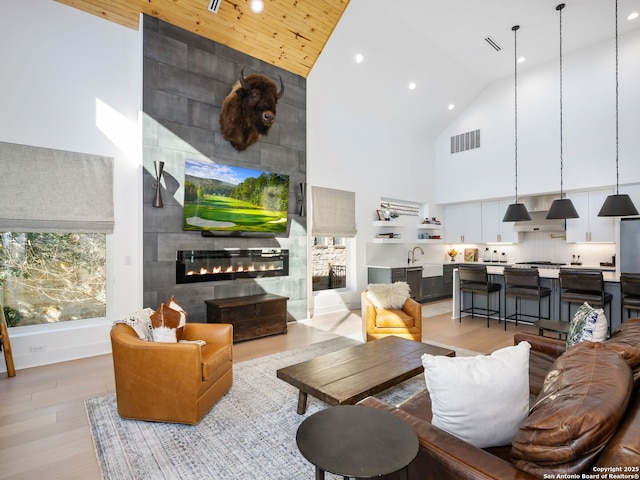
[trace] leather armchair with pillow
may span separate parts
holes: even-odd
[[[232,326],[227,324],[187,323],[184,328],[182,340],[203,340],[207,343],[203,346],[193,343],[160,343],[141,340],[131,326],[119,322],[112,327],[111,336],[118,411],[119,415],[125,418],[152,421],[196,424],[229,389],[232,384]]]
[[[422,305],[410,298],[406,299],[401,309],[395,309],[376,307],[367,294],[366,289],[361,296],[363,335],[363,340],[367,342],[387,336],[394,335],[411,340],[422,341]]]

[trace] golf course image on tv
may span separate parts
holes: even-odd
[[[194,231],[240,233],[244,232],[267,233],[282,233],[287,231],[287,213],[289,189],[289,176],[282,174],[215,163],[206,161],[186,159],[185,167],[183,229],[187,231]]]

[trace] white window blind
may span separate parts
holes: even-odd
[[[312,186],[312,236],[343,237],[354,237],[356,233],[355,210],[355,192],[351,192],[320,187]]]
[[[0,231],[65,233],[69,232],[92,233],[112,233],[114,224],[113,195],[113,159],[108,157],[0,142]]]

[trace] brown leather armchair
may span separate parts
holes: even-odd
[[[227,324],[187,323],[184,328],[183,340],[204,340],[206,345],[183,343],[160,343],[141,340],[129,325],[117,324],[112,327],[111,336],[118,411],[119,415],[126,418],[150,421],[196,424],[232,385],[232,326]]]
[[[379,308],[375,306],[367,296],[367,289],[361,294],[361,299],[363,334],[363,340],[366,342],[384,337],[389,335],[393,335],[412,340],[418,341],[422,341],[422,305],[410,298],[406,300],[401,310]]]

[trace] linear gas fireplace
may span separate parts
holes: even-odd
[[[289,251],[281,249],[227,249],[223,250],[199,251],[178,251],[176,263],[176,284],[229,280],[244,278],[257,278],[287,276],[289,272]]]

